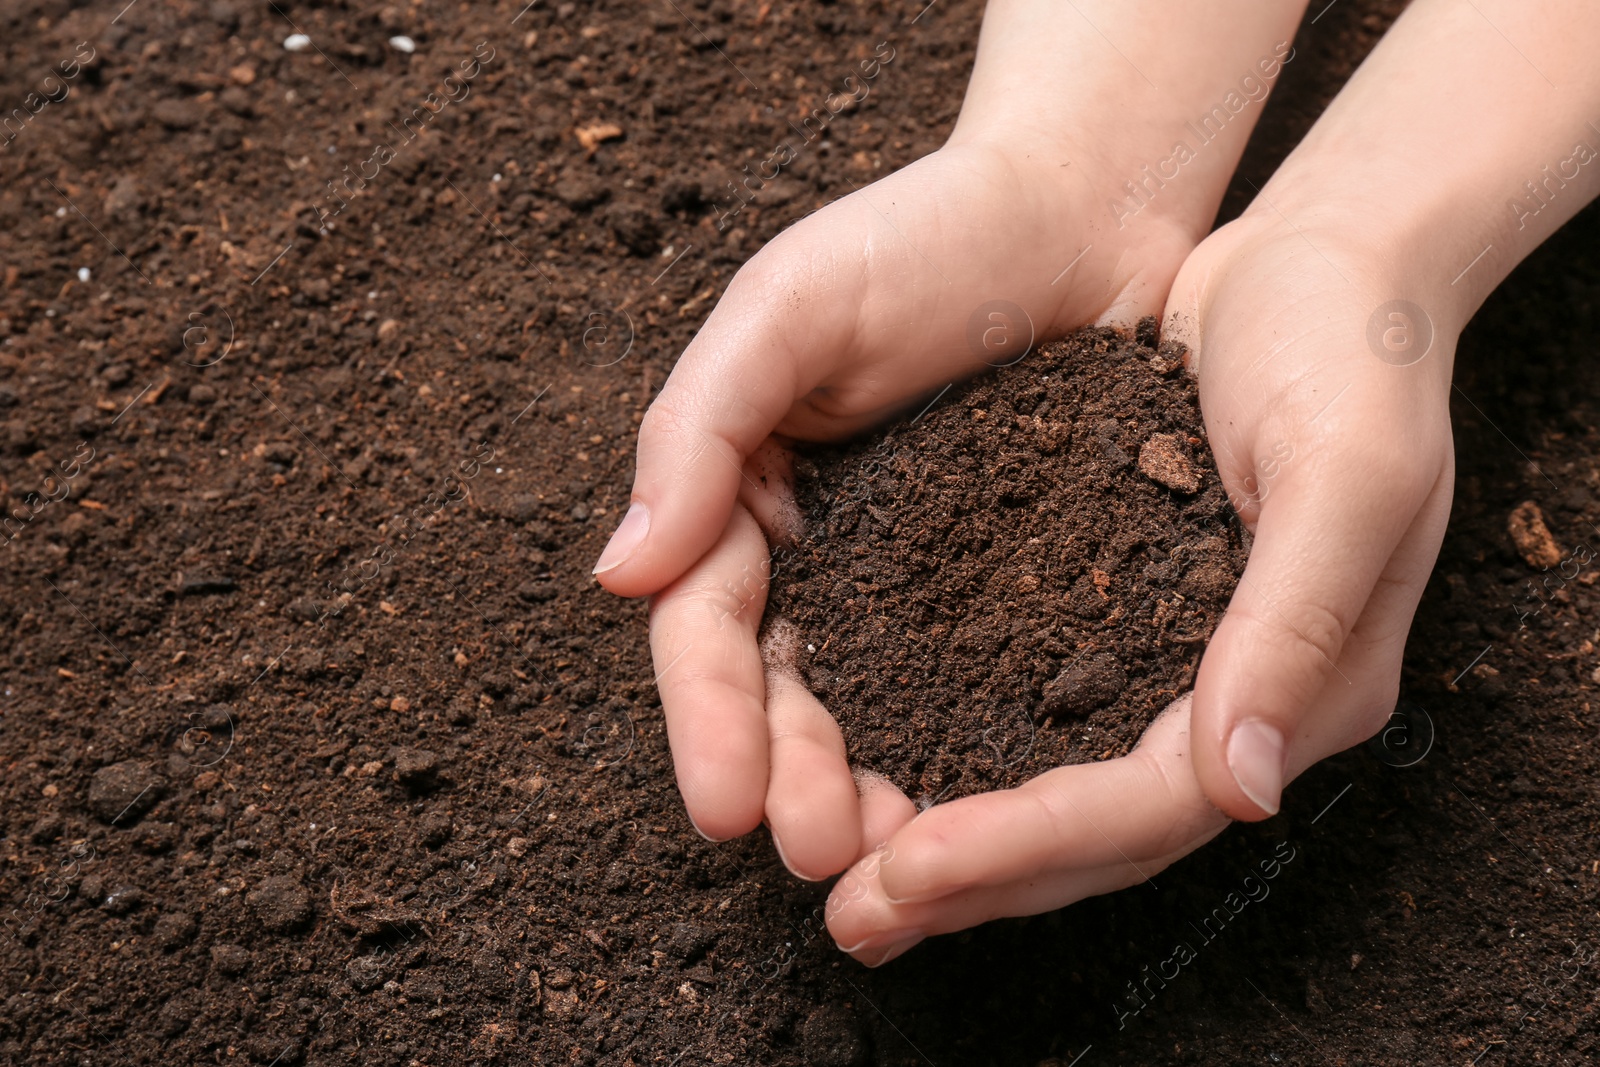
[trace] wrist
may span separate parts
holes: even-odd
[[[1304,3],[1290,3],[1266,9],[1248,0],[1197,0],[1177,6],[1133,0],[990,0],[974,70],[950,145],[982,144],[1050,174],[1076,200],[1085,228],[1113,237],[1152,224],[1182,228],[1195,243],[1210,230],[1220,200],[1267,97],[1294,54],[1292,39]]]
[[[1249,212],[1280,213],[1308,234],[1335,241],[1348,226],[1369,245],[1366,258],[1389,263],[1391,275],[1435,296],[1437,313],[1458,331],[1518,262],[1600,191],[1600,128],[1592,124],[1592,102],[1600,97],[1600,70],[1592,61],[1592,40],[1600,28],[1600,10],[1580,5],[1558,13],[1555,4],[1497,0],[1463,5],[1451,0],[1420,0],[1409,7],[1266,186]],[[1505,54],[1509,40],[1519,41],[1520,58]]]
[[[1381,222],[1373,218],[1380,210],[1362,197],[1319,197],[1310,209],[1285,187],[1281,201],[1265,189],[1241,216],[1217,231],[1206,245],[1217,244],[1205,261],[1212,266],[1196,275],[1200,285],[1187,308],[1178,300],[1168,307],[1204,320],[1199,308],[1208,303],[1205,291],[1216,280],[1234,274],[1239,264],[1274,263],[1273,273],[1256,277],[1265,303],[1286,303],[1300,320],[1285,336],[1327,335],[1335,338],[1359,378],[1370,371],[1409,397],[1428,396],[1447,404],[1457,340],[1471,315],[1471,307],[1441,265],[1436,232],[1432,241],[1412,237],[1429,229],[1430,218],[1384,207]],[[1394,377],[1390,368],[1407,372]]]

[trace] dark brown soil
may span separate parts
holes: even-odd
[[[1175,344],[1156,349],[1153,318],[1134,336],[1088,329],[939,396],[929,407],[879,435],[813,455],[799,466],[796,493],[807,527],[800,544],[777,552],[768,618],[793,623],[800,666],[808,685],[841,722],[853,761],[884,774],[922,804],[1019,783],[1049,767],[1126,754],[1158,712],[1191,685],[1202,649],[1228,601],[1246,552],[1204,438],[1195,385]]]
[[[1598,214],[1591,208],[1522,268],[1468,332],[1460,366],[1458,511],[1414,634],[1404,686],[1437,731],[1421,763],[1394,747],[1339,756],[1292,786],[1277,820],[1233,831],[1142,889],[933,942],[877,973],[842,960],[819,929],[824,887],[796,884],[760,838],[714,847],[692,833],[675,791],[644,638],[644,606],[610,598],[587,575],[628,494],[636,420],[740,262],[793,218],[937,147],[960,106],[979,4],[777,3],[370,5],[171,0],[89,6],[22,0],[0,11],[0,112],[31,115],[0,152],[0,494],[10,516],[0,584],[0,902],[0,1061],[27,1064],[1005,1064],[1579,1064],[1600,1048],[1593,939],[1597,915],[1596,594],[1588,566],[1532,570],[1507,534],[1508,515],[1532,498],[1565,553],[1596,544]],[[1400,7],[1389,0],[1340,0],[1302,29],[1243,170],[1258,186]],[[884,40],[897,51],[863,101],[719,231],[733,183]],[[1267,857],[1293,849],[1268,897],[1233,914],[1165,988],[1141,984]],[[440,107],[441,85],[486,42],[492,49],[461,100]],[[328,183],[367,173],[380,140],[396,153],[341,209]],[[409,57],[384,43],[402,32],[418,43]],[[318,48],[283,50],[298,27]]]

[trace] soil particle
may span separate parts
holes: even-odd
[[[1127,675],[1114,656],[1106,653],[1099,653],[1066,668],[1044,687],[1041,708],[1044,714],[1053,716],[1063,714],[1082,716],[1110,703],[1120,695],[1127,683]]]
[[[211,946],[210,957],[215,968],[222,976],[233,977],[240,975],[250,966],[251,958],[250,952],[243,946],[233,943],[222,943]]]
[[[308,923],[313,915],[310,894],[300,882],[288,876],[272,876],[263,880],[247,894],[246,903],[266,929],[275,933],[293,932]]]
[[[223,594],[234,592],[238,588],[235,580],[223,576],[204,574],[184,576],[179,588],[179,594],[185,596]]]
[[[172,912],[161,915],[156,922],[154,933],[157,942],[162,948],[171,950],[180,948],[190,943],[199,931],[199,922],[196,916],[187,912]]]
[[[435,784],[440,767],[440,755],[434,751],[407,747],[398,749],[394,755],[394,777],[400,784],[413,791],[420,791],[430,788]]]
[[[130,825],[152,808],[164,793],[164,783],[152,765],[141,761],[129,760],[102,767],[92,778],[87,798],[88,807],[97,816],[106,822],[124,826]]]
[[[1563,557],[1562,551],[1548,528],[1542,511],[1536,502],[1529,500],[1522,503],[1509,514],[1507,524],[1509,533],[1519,553],[1530,567],[1545,570],[1560,565]]]
[[[418,826],[419,839],[426,848],[437,848],[449,841],[453,830],[452,820],[447,813],[438,811],[427,812],[419,821]]]
[[[1197,491],[1202,477],[1187,453],[1187,441],[1175,434],[1155,434],[1148,439],[1140,450],[1138,464],[1140,471],[1155,481],[1177,492],[1191,494]]]
[[[686,922],[674,923],[663,945],[671,956],[687,965],[703,957],[715,941],[715,932],[702,924]]]
[[[350,960],[344,971],[357,993],[370,993],[389,980],[389,969],[386,958],[375,955],[367,955]]]
[[[141,889],[133,885],[121,884],[112,889],[100,902],[100,908],[113,915],[124,915],[139,909],[147,902],[149,896]]]

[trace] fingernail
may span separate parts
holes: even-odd
[[[1236,724],[1229,739],[1226,751],[1227,764],[1241,791],[1253,802],[1270,815],[1278,814],[1285,773],[1286,745],[1282,732],[1264,720],[1252,719]]]
[[[787,858],[779,838],[774,834],[772,838],[775,849],[784,865],[795,877],[807,882],[816,882],[822,880],[807,875],[799,871]]]
[[[841,950],[854,957],[865,966],[873,968],[881,966],[900,956],[925,939],[927,935],[925,931],[917,929],[888,932],[870,937],[848,948],[841,946]]]
[[[691,825],[696,833],[709,842],[717,845],[729,839],[720,839],[713,837],[702,830],[695,821],[692,815],[688,816]]]
[[[611,570],[627,561],[644,540],[649,528],[649,513],[643,504],[635,502],[630,507],[591,572],[597,575]]]

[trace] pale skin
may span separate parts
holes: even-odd
[[[1260,820],[1278,811],[1284,785],[1313,763],[1375,734],[1394,708],[1406,635],[1447,525],[1454,473],[1448,403],[1455,342],[1467,320],[1516,263],[1600,191],[1600,159],[1574,163],[1575,146],[1600,147],[1600,7],[1578,0],[1415,0],[1242,217],[1206,236],[1260,104],[1251,101],[1135,213],[1109,207],[1145,166],[1170,157],[1175,139],[1293,36],[1305,5],[1244,0],[992,0],[962,114],[946,147],[789,228],[745,265],[682,358],[641,425],[633,507],[596,567],[600,582],[621,596],[652,596],[651,641],[679,786],[699,832],[718,841],[767,825],[789,870],[813,881],[846,871],[831,893],[827,924],[840,947],[868,966],[888,962],[927,936],[1054,908],[1140,882],[1217,835],[1231,819]],[[757,649],[769,545],[799,530],[786,472],[792,442],[842,439],[924,403],[947,382],[986,369],[967,341],[968,316],[989,299],[1022,306],[1043,338],[1089,323],[1130,324],[1151,313],[1190,348],[1207,429],[1225,486],[1255,538],[1246,571],[1203,657],[1194,688],[1159,717],[1128,757],[1046,771],[1020,787],[937,804],[923,813],[883,778],[853,774],[836,722],[777,655]],[[1432,340],[1424,354],[1402,348],[1383,359],[1368,343],[1369,320],[1396,299],[1419,307]]]

